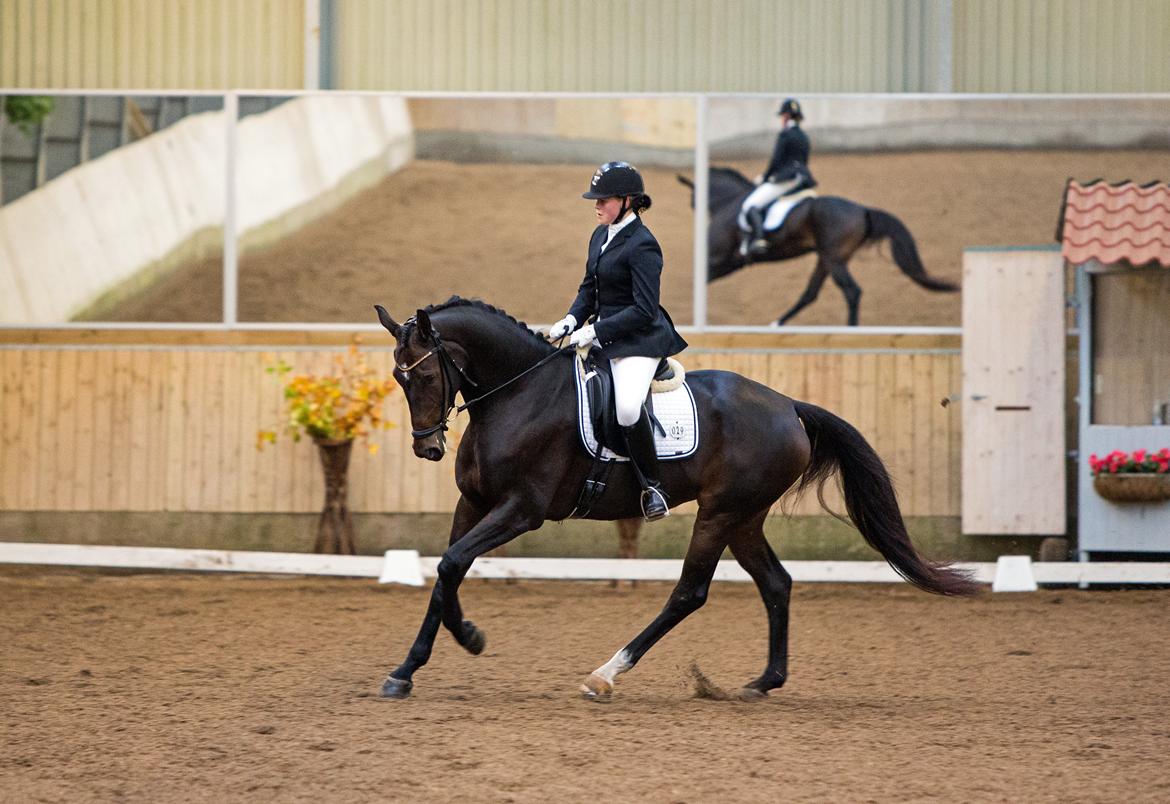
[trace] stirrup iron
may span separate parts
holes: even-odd
[[[657,486],[653,486],[643,489],[640,499],[640,504],[644,520],[648,522],[656,521],[669,516],[670,512],[665,496]],[[661,505],[660,509],[653,505],[656,501]]]

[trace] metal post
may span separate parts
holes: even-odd
[[[1077,392],[1079,433],[1078,440],[1077,474],[1078,526],[1078,544],[1084,544],[1080,531],[1085,521],[1083,499],[1091,484],[1088,464],[1084,457],[1085,436],[1092,421],[1093,395],[1094,391],[1092,377],[1092,304],[1092,278],[1083,263],[1074,266],[1078,305],[1076,312],[1078,343],[1079,386]],[[1080,548],[1077,555],[1081,563],[1090,561],[1090,553]],[[1088,588],[1088,582],[1082,581],[1079,588]]]
[[[304,89],[313,90],[320,88],[321,25],[321,13],[320,0],[304,0]]]
[[[225,186],[223,264],[223,323],[231,327],[237,323],[237,299],[238,281],[236,200],[237,180],[237,152],[238,94],[229,91],[224,97],[225,141]]]
[[[931,68],[927,78],[929,91],[941,93],[954,93],[954,13],[953,0],[937,0],[928,8],[930,31],[928,41],[933,50],[933,63],[929,62]]]
[[[319,68],[318,85],[320,89],[334,89],[336,82],[334,71],[336,61],[337,43],[336,45],[338,15],[337,0],[318,0],[320,5],[319,18]]]
[[[709,153],[706,130],[706,120],[708,109],[708,99],[705,94],[696,97],[695,112],[695,153],[693,218],[694,226],[693,275],[693,326],[701,329],[707,326],[708,230],[708,195]]]

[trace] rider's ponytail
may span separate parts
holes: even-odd
[[[650,208],[652,204],[652,200],[649,195],[642,194],[634,198],[632,204],[632,208],[635,213],[639,215]]]

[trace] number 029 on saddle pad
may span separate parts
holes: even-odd
[[[656,428],[654,433],[658,458],[662,460],[682,459],[690,456],[696,451],[698,443],[698,423],[694,398],[685,381],[672,391],[653,393],[651,397],[654,416],[662,426],[665,435]],[[626,457],[616,454],[607,447],[602,447],[601,456],[597,455],[598,446],[590,413],[589,393],[586,388],[586,375],[580,360],[572,360],[577,394],[579,435],[590,456],[606,460],[629,461]]]

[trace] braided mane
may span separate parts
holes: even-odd
[[[535,343],[539,344],[547,351],[554,349],[542,336],[531,329],[523,322],[517,320],[502,309],[477,299],[467,299],[454,295],[444,302],[427,306],[424,310],[428,315],[454,308],[466,307],[481,311],[488,314],[502,318],[514,325]]]

